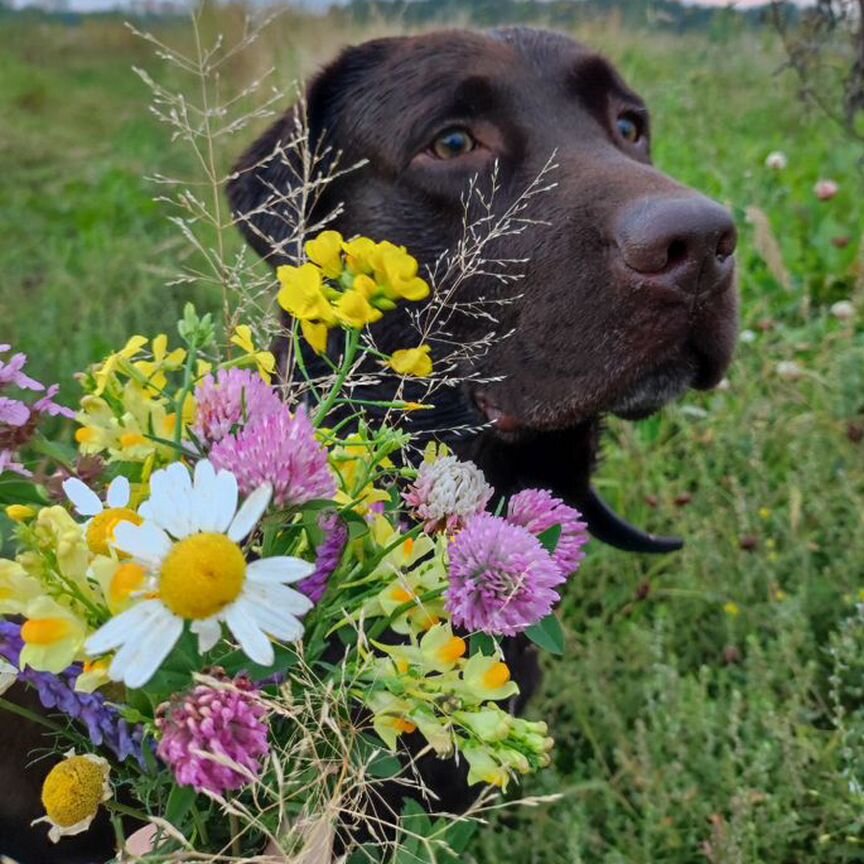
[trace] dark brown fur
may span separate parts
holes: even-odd
[[[494,207],[499,213],[520,195],[554,153],[556,187],[538,198],[529,215],[540,221],[492,252],[506,259],[526,259],[523,280],[508,290],[492,280],[476,279],[464,289],[473,296],[521,295],[504,308],[499,332],[514,334],[498,341],[476,367],[461,370],[468,377],[502,378],[500,383],[444,391],[421,421],[428,429],[494,420],[496,425],[468,439],[453,442],[461,454],[478,462],[501,495],[530,486],[542,486],[587,511],[594,534],[625,548],[646,551],[674,548],[621,526],[591,494],[589,483],[604,413],[643,417],[691,387],[709,388],[718,382],[731,358],[737,326],[737,297],[733,281],[734,228],[720,207],[651,167],[645,106],[605,59],[567,37],[543,31],[510,29],[484,34],[458,30],[374,41],[345,51],[313,81],[306,96],[312,144],[341,152],[343,166],[365,158],[369,164],[334,183],[319,205],[319,215],[342,202],[346,208],[334,225],[347,236],[359,234],[404,245],[425,265],[459,241],[463,193],[472,175],[488,176],[494,159],[499,161],[502,185]],[[288,190],[297,176],[274,152],[293,137],[291,112],[267,130],[243,157],[227,192],[250,244],[274,266],[287,259],[278,249],[287,232],[282,217],[255,212],[273,189]],[[50,851],[35,828],[28,851],[2,845],[38,809],[31,784],[18,795],[27,749],[38,744],[31,728],[0,748],[0,851],[15,852],[25,864],[74,861],[66,845]],[[428,149],[437,134],[451,126],[467,127],[483,146],[456,160],[437,161]],[[469,793],[450,762],[428,762],[427,778],[443,798],[439,806],[461,809]],[[536,679],[535,661],[524,644],[515,640],[507,650],[526,695]],[[377,337],[384,350],[405,347],[405,319],[395,312],[379,323]],[[637,119],[646,134],[635,144],[623,140],[615,124],[622,113]],[[469,341],[485,333],[489,323],[463,318],[456,337]],[[92,844],[93,860],[109,858],[108,845]]]

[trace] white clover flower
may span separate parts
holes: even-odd
[[[110,677],[135,689],[149,681],[178,641],[187,621],[198,638],[201,653],[208,651],[219,641],[224,621],[248,658],[265,667],[274,663],[274,651],[269,637],[290,642],[301,638],[304,628],[298,617],[309,611],[313,603],[287,585],[307,577],[315,565],[286,555],[248,562],[239,543],[251,533],[269,505],[273,489],[268,483],[258,488],[238,507],[238,489],[235,475],[224,470],[217,472],[207,459],[196,464],[193,481],[187,468],[178,462],[151,475],[151,496],[138,510],[144,521],[139,525],[123,522],[116,527],[115,547],[143,565],[150,575],[145,598],[101,627],[85,644],[85,650],[92,657],[116,650],[109,672]]]
[[[765,160],[765,166],[771,170],[780,171],[785,169],[788,165],[788,159],[785,153],[781,151],[773,151],[768,154]]]
[[[493,491],[482,472],[473,462],[458,460],[455,456],[449,455],[422,464],[414,483],[404,496],[407,503],[413,507],[418,517],[424,521],[426,530],[430,532],[441,530],[452,532],[460,529],[470,517],[484,511]]]
[[[844,321],[849,321],[855,318],[856,311],[852,301],[844,300],[833,303],[830,309],[831,314],[839,320]]]
[[[799,380],[803,376],[804,371],[800,365],[794,361],[781,361],[776,364],[775,370],[777,375],[784,380],[793,381]]]
[[[813,188],[814,193],[820,201],[827,201],[832,199],[839,193],[839,185],[836,181],[829,179],[819,179]]]
[[[749,329],[745,329],[740,332],[739,337],[740,342],[744,344],[751,344],[756,341],[757,335],[755,331]]]

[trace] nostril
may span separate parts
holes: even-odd
[[[737,233],[734,228],[724,232],[720,237],[716,249],[716,257],[722,262],[734,254],[737,244]]]
[[[667,251],[666,267],[672,267],[686,260],[688,256],[688,243],[683,239],[677,238],[670,241]]]

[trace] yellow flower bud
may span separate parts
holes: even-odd
[[[13,504],[6,507],[5,511],[8,518],[13,521],[18,523],[22,523],[30,519],[35,516],[37,512],[35,508],[27,505],[21,505]]]

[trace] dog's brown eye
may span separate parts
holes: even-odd
[[[638,122],[628,115],[622,115],[617,120],[617,128],[619,133],[626,142],[633,143],[637,142],[641,136],[641,130]]]
[[[443,160],[452,159],[470,152],[475,148],[476,142],[467,130],[458,128],[446,130],[433,141],[431,149],[436,157]]]

